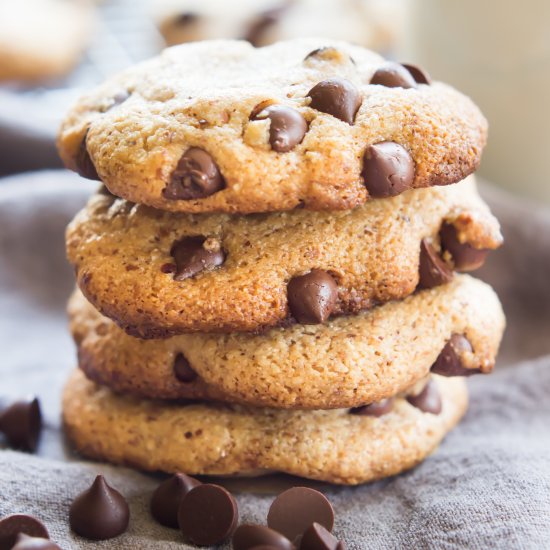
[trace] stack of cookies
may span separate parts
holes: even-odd
[[[70,376],[64,395],[64,420],[68,435],[82,455],[148,470],[213,475],[247,475],[278,471],[341,484],[356,484],[402,472],[423,460],[462,417],[467,407],[466,375],[491,372],[505,323],[498,299],[488,285],[459,272],[474,271],[502,241],[498,223],[478,195],[472,174],[478,166],[487,131],[484,117],[470,100],[445,84],[435,83],[418,67],[387,62],[373,52],[341,42],[295,39],[259,49],[241,41],[210,41],[174,47],[110,80],[81,100],[69,113],[60,132],[59,147],[66,166],[105,184],[67,228],[68,256],[76,271],[78,287],[69,304],[71,331],[78,347],[79,369]]]

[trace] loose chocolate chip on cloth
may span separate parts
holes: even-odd
[[[366,539],[370,549],[495,547],[544,548],[550,538],[550,459],[549,404],[550,380],[550,295],[548,291],[550,214],[485,187],[484,193],[502,223],[507,246],[489,257],[482,273],[498,290],[508,317],[508,328],[500,359],[500,369],[489,377],[476,376],[467,380],[471,390],[471,407],[463,423],[444,441],[438,452],[408,474],[366,486],[348,489],[316,484],[328,497],[335,510],[334,535],[351,549],[362,548]],[[99,548],[191,550],[178,530],[162,527],[150,515],[150,497],[162,480],[126,469],[83,462],[64,450],[59,432],[59,390],[75,363],[74,349],[66,330],[65,302],[75,283],[70,268],[64,263],[63,228],[96,184],[75,184],[74,177],[59,172],[39,175],[25,175],[0,183],[0,361],[0,400],[4,406],[28,394],[40,396],[45,428],[36,455],[0,450],[0,517],[16,512],[34,515],[46,525],[52,540],[65,549],[93,549],[98,544],[82,540],[70,532],[67,517],[73,497],[88,488],[99,472],[129,501],[131,519],[128,531],[114,541],[101,542]],[[291,485],[305,485],[303,480],[283,478],[222,481],[236,495],[241,523],[265,524],[268,511],[275,496]]]

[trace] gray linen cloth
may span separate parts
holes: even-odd
[[[541,549],[550,547],[550,287],[550,213],[486,186],[485,193],[502,222],[507,246],[493,255],[481,276],[493,283],[501,295],[510,322],[502,349],[499,370],[491,376],[470,378],[471,407],[463,423],[447,437],[440,449],[417,468],[397,477],[361,487],[346,488],[310,483],[286,476],[272,476],[256,480],[227,480],[223,482],[236,493],[242,522],[264,522],[274,493],[294,484],[309,484],[322,489],[333,502],[337,516],[335,531],[353,549],[436,548],[504,548]],[[95,186],[63,171],[11,177],[0,183],[0,400],[6,401],[28,394],[40,395],[46,426],[37,456],[0,449],[0,516],[18,512],[34,514],[45,522],[52,536],[64,549],[95,548],[187,548],[178,532],[158,526],[149,516],[148,505],[150,494],[161,478],[124,469],[83,461],[64,444],[59,424],[59,396],[62,383],[75,362],[74,348],[67,333],[64,307],[74,279],[64,259],[63,228]],[[131,520],[128,532],[116,539],[99,543],[86,542],[70,532],[66,518],[72,498],[87,486],[99,471],[130,500]]]

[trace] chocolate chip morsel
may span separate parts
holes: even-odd
[[[22,534],[45,539],[49,539],[49,534],[46,528],[42,522],[36,518],[32,516],[24,514],[13,514],[0,519],[0,550],[8,550],[12,548],[16,542],[18,535]]]
[[[31,452],[35,452],[42,427],[42,417],[38,398],[27,401],[18,401],[9,406],[0,413],[0,432],[3,432],[9,444],[14,448]]]
[[[174,18],[173,22],[177,25],[183,27],[194,23],[198,20],[200,16],[194,12],[187,11],[179,14]]]
[[[236,501],[228,491],[220,486],[212,484],[202,484],[193,488],[182,500],[178,512],[178,520],[179,526],[185,538],[197,545],[205,546],[218,544],[231,536],[237,526],[238,518],[238,510]]]
[[[433,380],[430,380],[418,395],[410,395],[406,398],[409,403],[423,412],[439,415],[442,409],[441,397],[436,384]]]
[[[88,130],[84,136],[77,152],[75,160],[77,173],[82,177],[87,179],[101,181],[96,169],[87,149],[87,142]]]
[[[350,409],[350,414],[358,415],[363,416],[370,416],[379,417],[384,415],[388,413],[393,409],[394,403],[394,398],[388,398],[377,402],[362,406]]]
[[[377,85],[381,85],[387,87],[400,87],[405,89],[410,88],[416,88],[417,84],[411,73],[403,65],[393,62],[387,62],[378,68],[371,79],[370,84]]]
[[[365,151],[363,169],[362,173],[366,187],[372,198],[395,196],[411,188],[415,177],[415,164],[409,152],[399,144],[392,142],[383,142],[369,146]]]
[[[12,550],[62,550],[59,546],[50,540],[45,538],[35,537],[30,537],[24,534],[19,534],[15,546],[13,546]]]
[[[248,550],[261,546],[265,546],[279,550],[294,550],[294,545],[283,535],[267,527],[260,525],[254,525],[246,524],[238,527],[235,532],[232,540],[233,550]]]
[[[305,532],[301,541],[300,550],[344,550],[346,546],[321,525],[317,523],[313,523]]]
[[[162,192],[164,198],[170,200],[188,200],[205,198],[219,191],[225,187],[225,182],[216,164],[210,154],[203,150],[197,147],[192,147],[185,152],[181,158],[172,174],[169,182]]]
[[[174,373],[176,377],[180,382],[185,383],[190,383],[194,381],[197,377],[197,373],[193,370],[189,362],[183,354],[179,353],[176,357],[174,363]]]
[[[170,252],[175,261],[176,267],[176,272],[174,276],[174,280],[181,281],[194,276],[200,272],[206,270],[210,270],[223,264],[225,258],[225,254],[217,240],[213,239],[206,239],[202,237],[186,237],[174,243]]]
[[[252,117],[252,120],[270,120],[269,139],[271,147],[274,151],[283,153],[291,150],[302,141],[308,129],[307,123],[301,113],[290,107],[282,105],[270,105],[263,109]]]
[[[90,488],[86,490],[76,497],[70,508],[69,515],[70,528],[77,534],[90,540],[104,540],[113,538],[125,532],[128,526],[130,514],[127,502],[120,493],[107,484],[103,476],[98,475]]]
[[[482,266],[484,263],[489,251],[488,249],[478,249],[466,242],[460,242],[457,231],[454,225],[446,223],[440,228],[440,237],[443,250],[448,252],[451,256],[456,270],[466,272],[475,270]]]
[[[430,85],[432,81],[429,74],[422,68],[416,65],[412,64],[405,64],[405,63],[401,65],[406,69],[407,69],[414,79],[417,84],[423,84]]]
[[[268,9],[260,13],[255,17],[243,39],[251,43],[253,46],[258,47],[261,43],[262,38],[267,31],[278,22],[287,8],[287,4],[283,3],[280,6],[276,6],[270,9]]]
[[[463,354],[473,352],[472,347],[466,336],[459,334],[453,334],[441,352],[431,368],[431,372],[447,377],[456,376],[467,376],[481,372],[479,368],[468,368],[464,367],[462,358]]]
[[[362,103],[362,97],[360,92],[351,81],[340,78],[334,78],[317,83],[307,94],[311,98],[310,107],[317,110],[331,115],[351,125],[354,122],[355,116]]]
[[[453,279],[453,271],[439,255],[431,244],[426,239],[422,239],[420,247],[419,272],[419,287],[428,289],[448,283]]]
[[[178,511],[180,503],[189,491],[201,483],[201,482],[182,473],[177,473],[159,485],[153,494],[151,499],[150,508],[152,516],[162,525],[173,528],[178,528]]]
[[[301,276],[294,277],[288,284],[288,300],[290,311],[299,323],[306,324],[318,324],[326,321],[334,309],[338,295],[338,288],[336,282],[332,276],[323,270],[315,269],[309,273]]]
[[[273,502],[268,513],[267,522],[269,527],[281,533],[291,541],[296,543],[313,523],[317,523],[325,527],[328,531],[332,531],[334,520],[334,512],[332,506],[326,497],[318,491],[305,487],[295,487],[281,493]]]

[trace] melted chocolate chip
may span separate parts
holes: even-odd
[[[337,538],[329,531],[324,527],[318,523],[313,523],[305,532],[302,538],[300,546],[300,550],[337,550],[340,544]]]
[[[415,407],[426,413],[436,414],[436,415],[440,413],[442,409],[442,403],[440,394],[436,384],[433,380],[430,380],[418,395],[411,395],[407,396],[407,401]]]
[[[231,494],[224,488],[213,484],[202,484],[195,487],[183,498],[178,511],[178,523],[185,538],[197,545],[216,545],[228,538],[234,531],[237,525],[238,517],[237,503]]]
[[[86,490],[76,497],[70,508],[69,519],[71,529],[77,534],[85,538],[93,540],[104,540],[113,538],[125,532],[129,522],[129,507],[123,496],[117,491],[108,485],[102,475],[98,475],[90,488]]]
[[[362,175],[365,181],[365,185],[371,197],[376,198],[394,196],[398,195],[412,187],[415,176],[415,164],[409,152],[399,144],[392,142],[381,142],[367,148],[364,155],[364,162]]]
[[[299,541],[307,529],[315,522],[325,527],[328,531],[332,531],[334,520],[334,511],[328,499],[321,492],[305,487],[295,487],[281,493],[274,501],[270,508],[267,519],[268,526],[282,534],[293,542]]]
[[[415,65],[411,64],[402,64],[403,67],[408,70],[418,85],[419,84],[423,84],[430,85],[431,83],[431,79],[428,73],[423,69]]]
[[[387,62],[376,70],[369,84],[380,85],[387,87],[416,88],[417,85],[415,80],[411,74],[404,66],[394,62]]]
[[[365,416],[370,416],[379,417],[384,415],[388,413],[393,409],[394,403],[394,398],[389,398],[370,404],[350,409],[350,414]]]
[[[110,108],[111,109],[123,103],[130,97],[130,93],[126,90],[121,90],[114,95],[113,98]]]
[[[446,344],[431,368],[431,372],[447,377],[456,376],[467,376],[479,373],[481,369],[475,368],[467,368],[463,366],[462,355],[473,351],[470,343],[464,335],[458,334],[453,334],[450,339]]]
[[[175,359],[174,366],[174,373],[176,377],[180,382],[185,383],[190,383],[194,381],[197,377],[197,373],[193,370],[189,362],[182,353],[178,353]]]
[[[192,147],[183,154],[171,176],[170,181],[162,192],[164,198],[170,200],[189,200],[205,198],[219,191],[225,187],[225,183],[219,170],[211,155],[202,149],[196,147]]]
[[[450,254],[456,270],[467,272],[476,270],[484,264],[489,251],[488,249],[478,249],[466,242],[460,242],[456,228],[451,224],[445,223],[440,230],[440,236],[442,248]]]
[[[182,500],[189,491],[198,485],[201,485],[199,481],[182,473],[177,473],[162,483],[155,491],[152,496],[150,506],[151,512],[156,521],[165,526],[173,528],[178,528],[178,510]]]
[[[38,398],[28,401],[19,401],[9,406],[0,413],[0,432],[2,432],[11,447],[25,451],[34,452],[36,449],[42,426],[42,418]]]
[[[448,283],[453,279],[453,272],[441,257],[437,253],[432,245],[424,238],[421,242],[419,266],[419,287],[428,289]]]
[[[262,110],[254,116],[253,120],[261,120],[270,119],[269,139],[271,147],[274,151],[283,153],[291,150],[302,141],[308,129],[307,123],[303,116],[296,109],[282,105],[270,105]]]
[[[344,60],[348,61],[350,63],[355,63],[353,59],[349,55],[334,47],[330,46],[318,48],[310,52],[304,59],[304,61],[314,59],[331,62],[338,61],[340,62]]]
[[[12,550],[62,550],[59,546],[50,540],[46,538],[34,537],[30,537],[24,534],[19,534],[15,546],[13,546]]]
[[[18,535],[23,534],[33,537],[49,539],[49,534],[46,528],[42,522],[36,518],[32,516],[24,514],[15,514],[4,517],[0,521],[0,550],[8,550],[12,548],[16,542]]]
[[[236,529],[232,540],[233,550],[249,550],[261,546],[265,546],[279,550],[294,550],[294,545],[285,537],[281,534],[267,527],[260,525],[241,525]]]
[[[174,276],[174,280],[181,281],[192,277],[205,270],[209,271],[223,264],[225,260],[225,254],[221,247],[214,245],[209,247],[207,239],[200,237],[185,237],[174,244],[170,252],[175,261],[176,267],[176,272]]]
[[[353,124],[356,114],[362,103],[362,98],[361,94],[354,84],[347,80],[340,78],[335,78],[323,81],[314,86],[307,94],[311,99],[310,107],[317,110],[331,115],[349,124]]]
[[[75,158],[76,170],[81,177],[92,180],[101,181],[96,169],[87,149],[87,138],[89,129],[84,136],[81,142]]]
[[[305,275],[294,277],[288,284],[288,301],[290,310],[292,314],[299,323],[308,324],[316,324],[325,322],[329,317],[335,307],[338,296],[338,288],[336,282],[333,277],[323,270],[315,269]]]

